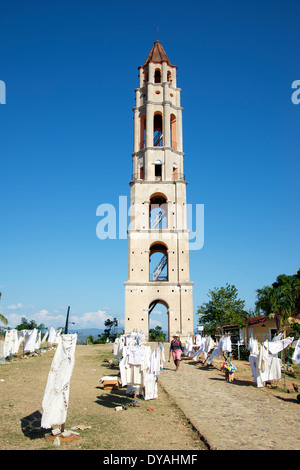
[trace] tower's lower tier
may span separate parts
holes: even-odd
[[[125,334],[128,334],[134,330],[142,330],[148,340],[150,318],[152,310],[159,304],[163,304],[167,308],[168,322],[168,340],[170,340],[175,333],[179,334],[183,342],[189,334],[193,334],[193,282],[177,283],[173,283],[165,281],[159,282],[139,283],[133,282],[125,282]]]

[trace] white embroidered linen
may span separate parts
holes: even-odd
[[[50,327],[49,332],[48,343],[50,344],[54,343],[56,336],[56,332],[54,328],[52,327]]]
[[[189,335],[187,339],[184,347],[184,351],[183,352],[185,357],[190,356],[193,350],[193,337]]]
[[[202,340],[202,336],[200,334],[196,334],[195,337],[195,345],[197,346],[201,345]]]
[[[47,331],[43,337],[41,344],[44,344],[46,341],[49,334],[49,331]]]
[[[7,357],[11,354],[17,354],[19,348],[18,333],[16,329],[11,329],[13,330],[6,330],[6,332],[4,342],[3,357]]]
[[[33,329],[28,331],[28,336],[23,349],[24,349],[24,351],[34,352],[35,350],[37,335],[37,329]]]
[[[256,382],[258,387],[264,387],[267,381],[276,380],[281,380],[281,360],[277,357],[276,357],[269,353],[266,346],[262,345],[260,348],[259,354],[257,358],[256,365]]]
[[[127,391],[131,392],[133,388],[137,388],[144,393],[144,399],[147,400],[157,398],[157,378],[163,365],[164,358],[164,354],[162,354],[161,346],[159,346],[152,351],[150,346],[136,345],[134,346],[125,346],[123,349],[123,356],[119,364],[120,374],[122,386],[127,386]]]
[[[258,341],[252,337],[250,337],[249,340],[248,344],[248,348],[250,352],[250,355],[257,355],[259,354],[259,350]]]
[[[138,346],[132,346],[134,347],[130,347],[128,351],[128,363],[132,365],[141,365],[143,362],[144,361],[145,349]]]
[[[222,344],[222,350],[223,352],[227,352],[231,353],[232,351],[232,347],[231,338],[227,335],[223,337]]]
[[[18,339],[20,346],[21,344],[21,343],[25,341],[28,336],[29,332],[33,330],[27,330],[25,329],[23,330],[18,331]]]
[[[37,338],[36,340],[35,349],[40,349],[41,347],[41,332],[42,331],[38,332]]]
[[[114,343],[113,352],[114,355],[119,357],[120,356],[123,354],[123,350],[125,343],[125,338],[122,336],[118,338],[117,337]]]
[[[212,360],[216,357],[218,360],[220,355],[223,352],[231,352],[231,340],[229,336],[222,336],[217,344],[217,345],[213,350],[210,356],[207,361],[207,364],[211,364]]]
[[[253,377],[258,387],[264,387],[267,381],[271,381],[274,380],[279,381],[281,378],[281,359],[277,357],[279,352],[280,352],[292,343],[294,338],[291,337],[283,339],[274,341],[266,341],[260,346],[258,355],[250,354],[249,360],[251,367]]]
[[[296,341],[295,348],[292,358],[293,363],[300,365],[300,338]]]
[[[194,361],[197,361],[199,356],[203,351],[204,353],[205,345],[205,341],[206,341],[205,337],[200,337],[198,340],[198,349],[194,355],[193,358]]]
[[[53,342],[56,343],[58,343],[60,337],[62,332],[62,329],[60,329],[56,332],[55,337],[55,338]]]
[[[160,367],[162,370],[163,366],[163,365],[165,361],[164,346],[163,342],[161,342],[159,343],[160,355]]]
[[[290,337],[276,341],[266,341],[263,343],[268,350],[271,354],[277,354],[280,352],[292,343],[294,339],[293,337]]]
[[[50,428],[54,425],[61,425],[65,423],[66,419],[69,400],[70,381],[75,362],[75,351],[77,339],[77,334],[63,334],[58,337],[58,343],[46,384],[42,405],[43,411],[41,423],[41,427],[46,429]]]

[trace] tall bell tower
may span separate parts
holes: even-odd
[[[143,65],[139,67],[139,88],[135,89],[136,103],[134,110],[134,150],[132,156],[133,173],[130,183],[130,224],[128,230],[128,280],[125,284],[125,334],[135,329],[142,330],[148,339],[149,325],[149,318],[153,309],[160,303],[167,307],[169,340],[174,333],[179,333],[182,338],[193,332],[193,283],[189,278],[189,236],[186,217],[186,189],[187,183],[184,177],[182,131],[182,108],[180,104],[180,88],[177,88],[177,67],[172,65],[164,50],[160,41],[156,41]]]

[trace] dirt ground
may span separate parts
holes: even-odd
[[[119,375],[119,366],[108,362],[115,359],[112,353],[112,344],[106,345],[77,345],[74,370],[71,378],[69,403],[66,426],[66,430],[76,427],[75,431],[80,434],[77,440],[62,443],[57,447],[49,438],[51,430],[41,429],[42,401],[49,371],[55,351],[51,350],[36,356],[29,355],[26,359],[16,356],[13,361],[0,365],[0,450],[137,450],[173,450],[197,451],[206,449],[198,434],[192,427],[170,397],[159,386],[157,399],[145,401],[138,397],[138,407],[130,406],[134,399],[126,396],[126,388],[109,391],[103,389],[101,377]],[[117,405],[126,408],[121,411],[114,410]]]
[[[49,350],[43,354],[29,355],[24,359],[19,354],[11,362],[7,361],[0,365],[0,450],[101,450],[105,451],[124,450],[178,450],[193,451],[206,450],[205,444],[177,406],[159,385],[157,399],[145,401],[138,397],[138,407],[131,406],[134,398],[126,396],[126,388],[108,391],[103,389],[101,378],[106,375],[119,377],[119,369],[112,352],[113,347],[110,343],[103,345],[77,345],[74,370],[71,378],[69,403],[66,426],[67,431],[73,428],[80,434],[77,440],[62,442],[57,448],[49,438],[51,430],[41,429],[42,401],[49,372],[55,350]],[[260,389],[262,393],[273,394],[284,399],[286,403],[294,401],[300,391],[300,368],[293,366],[294,371],[283,374],[280,382]],[[235,380],[255,386],[249,362],[233,360],[236,367]],[[213,361],[212,370],[219,374],[221,361]],[[115,411],[116,406],[123,406],[122,411]],[[185,362],[191,358],[183,358]]]

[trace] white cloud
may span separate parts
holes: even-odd
[[[91,312],[86,312],[81,315],[70,315],[70,321],[74,321],[76,325],[72,325],[72,328],[77,329],[75,330],[86,328],[96,328],[103,329],[104,327],[104,322],[108,319],[112,319],[112,317],[108,315],[106,311],[104,310],[97,310],[99,311]]]
[[[59,313],[59,309],[54,309],[51,313],[46,309],[41,309],[37,312],[25,314],[17,313],[17,311],[10,313],[8,310],[12,310],[15,306],[15,310],[20,309],[22,304],[18,304],[14,306],[12,304],[10,309],[7,307],[7,312],[2,314],[7,318],[9,327],[14,328],[21,323],[22,318],[24,317],[29,321],[35,321],[37,325],[44,324],[47,328],[52,327],[57,328],[65,326],[66,318],[66,313]],[[69,330],[78,330],[88,328],[97,328],[101,329],[105,328],[104,322],[108,319],[113,319],[115,315],[109,315],[106,310],[103,309],[92,312],[85,312],[82,314],[70,312],[69,321]],[[119,327],[122,327],[123,322],[119,320]],[[76,323],[74,325],[70,322]]]
[[[14,313],[10,314],[4,314],[5,317],[8,321],[8,325],[6,325],[10,328],[13,328],[17,326],[17,325],[21,323],[22,315]]]
[[[15,304],[7,306],[7,309],[10,310],[16,310],[24,308],[24,307],[22,303],[17,303],[19,304]]]
[[[52,326],[55,328],[61,327],[65,325],[65,319],[66,319],[64,315],[57,315],[50,313],[45,309],[41,309],[41,310],[32,314],[28,315],[13,313],[4,314],[8,321],[8,325],[10,328],[14,328],[21,323],[23,316],[29,321],[35,321],[39,326],[42,322],[47,328]]]

